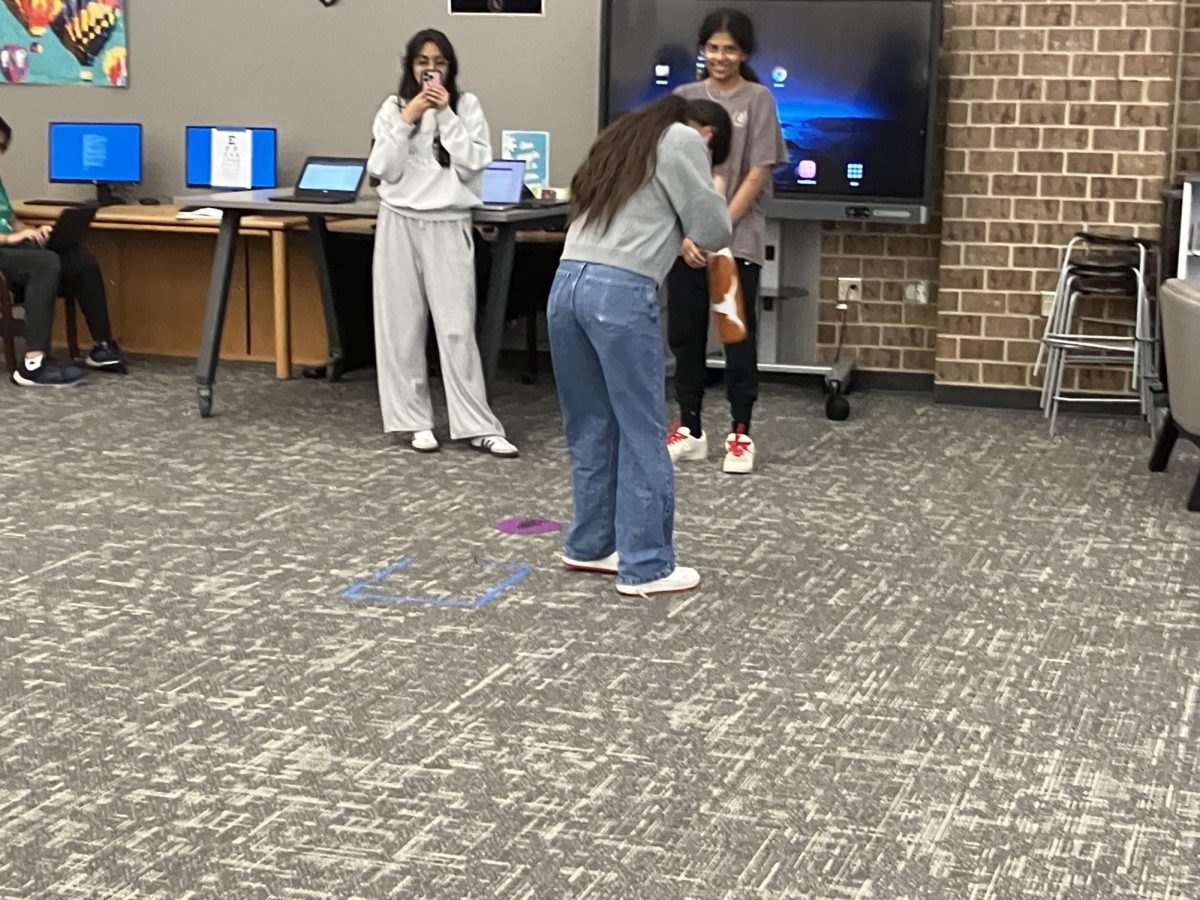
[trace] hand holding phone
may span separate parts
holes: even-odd
[[[422,118],[425,112],[434,107],[427,92],[421,91],[414,98],[403,105],[401,112],[401,119],[411,125],[416,125]]]
[[[423,94],[429,101],[432,108],[439,110],[446,108],[450,99],[449,94],[445,87],[444,78],[441,72],[437,70],[427,70],[422,74]]]

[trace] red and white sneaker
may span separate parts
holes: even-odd
[[[739,425],[737,431],[728,435],[726,443],[726,453],[722,468],[725,473],[736,474],[746,474],[752,472],[754,467],[755,447],[753,440],[744,432],[743,427]]]
[[[703,433],[699,438],[693,437],[688,427],[680,425],[678,420],[667,436],[667,446],[669,455],[673,463],[690,460],[702,460],[706,458],[708,450],[707,441],[707,434]]]

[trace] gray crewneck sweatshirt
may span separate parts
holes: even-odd
[[[710,159],[705,142],[696,130],[677,122],[667,129],[660,140],[655,171],[616,214],[606,232],[591,226],[585,217],[571,223],[564,246],[563,259],[603,264],[621,268],[647,276],[661,284],[679,254],[683,237],[689,237],[704,250],[715,251],[728,245],[732,236],[732,224],[725,199],[714,188]]]
[[[464,93],[459,96],[458,109],[427,110],[417,124],[411,125],[401,119],[402,104],[394,94],[385,100],[376,116],[373,127],[374,144],[368,162],[368,172],[381,180],[378,196],[385,205],[412,217],[428,219],[470,218],[472,208],[481,205],[480,194],[483,172],[492,158],[489,129],[478,99],[473,94]],[[433,147],[436,136],[450,155],[451,165],[444,169],[437,161]]]

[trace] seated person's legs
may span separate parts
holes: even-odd
[[[85,245],[80,244],[59,253],[61,268],[60,290],[64,294],[74,299],[82,311],[96,345],[85,359],[89,367],[104,371],[124,374],[127,370],[124,358],[112,337],[103,278],[97,262]]]
[[[0,247],[0,268],[12,286],[19,286],[24,289],[26,350],[24,358],[12,373],[12,381],[23,386],[52,386],[74,382],[85,373],[76,367],[51,365],[46,358],[49,349],[54,312],[61,271],[59,257],[54,252],[33,246]]]

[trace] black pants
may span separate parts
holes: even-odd
[[[691,268],[680,257],[675,263],[668,277],[668,342],[676,361],[675,391],[682,422],[695,432],[698,427],[704,389],[705,366],[710,310],[706,269]],[[744,300],[748,338],[738,343],[724,345],[726,362],[725,378],[732,422],[749,428],[758,389],[757,354],[757,298],[761,266],[739,258],[737,262]]]
[[[56,299],[60,294],[74,299],[82,311],[93,339],[98,342],[112,340],[103,278],[96,260],[83,244],[60,252],[49,250],[29,241],[10,246],[0,246],[0,269],[12,286],[21,286],[24,290],[25,320],[25,346],[30,351],[49,351]]]

